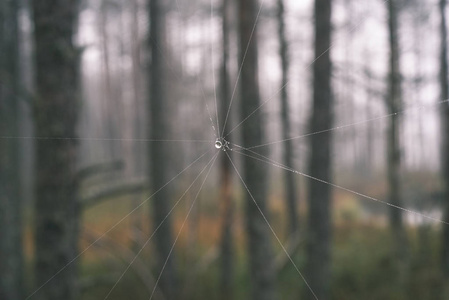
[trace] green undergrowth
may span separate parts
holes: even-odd
[[[430,300],[448,299],[444,291],[445,285],[439,269],[439,230],[430,227],[422,231],[415,229],[408,231],[409,243],[408,249],[410,254],[405,291],[402,290],[395,272],[395,260],[391,254],[392,244],[390,235],[387,227],[377,225],[358,223],[339,225],[334,231],[334,239],[332,255],[332,268],[331,299],[340,300],[362,299],[366,300],[383,299],[399,299],[405,294],[407,299]],[[204,269],[198,271],[196,267],[202,256],[207,254],[207,247],[197,247],[197,252],[187,259],[184,254],[187,249],[177,248],[178,261],[177,267],[183,288],[181,300],[206,299],[210,300],[221,299],[220,276],[220,263],[219,256],[209,262]],[[304,293],[305,286],[300,276],[290,264],[278,272],[277,281],[278,291],[281,299],[302,299],[298,296]],[[129,275],[125,276],[108,299],[112,300],[125,299],[147,299],[149,295],[148,287],[143,285],[141,280],[130,270]],[[250,284],[248,268],[248,256],[242,251],[237,251],[238,255],[235,258],[233,299],[248,299],[250,295]],[[83,277],[112,273],[113,266],[104,267],[104,262],[98,261],[98,263],[92,262],[87,266],[83,265]],[[83,294],[82,300],[90,300],[103,298],[110,288],[112,283],[91,288]],[[304,248],[304,242],[294,255],[293,259],[302,271],[305,265]],[[151,257],[144,257],[150,266]],[[125,265],[116,264],[115,269],[120,265],[122,270]],[[157,270],[152,270],[155,275]]]

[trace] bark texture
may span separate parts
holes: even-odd
[[[291,128],[290,123],[288,97],[288,88],[287,90],[289,67],[289,61],[288,44],[286,38],[284,15],[284,4],[283,0],[277,0],[278,12],[278,31],[280,50],[279,48],[279,53],[281,60],[282,77],[281,82],[281,108],[282,130],[283,139],[286,140],[284,144],[284,158],[283,160],[285,165],[293,168],[293,145],[292,140],[289,140]],[[298,223],[299,223],[297,207],[298,195],[297,189],[295,185],[295,180],[293,172],[285,172],[285,197],[288,220],[288,230],[290,235],[294,235],[299,228]]]
[[[47,137],[56,139],[41,139],[36,141],[36,186],[35,219],[35,273],[36,287],[41,287],[35,297],[46,300],[75,299],[77,295],[76,282],[76,262],[66,267],[76,255],[78,236],[79,208],[77,201],[76,164],[78,149],[76,139],[57,139],[63,137],[76,137],[76,127],[80,103],[78,90],[79,52],[74,45],[73,40],[77,25],[78,0],[41,0],[32,2],[34,29],[35,55],[35,75],[36,95],[34,103],[35,136]]]
[[[275,275],[273,261],[273,253],[269,229],[259,211],[250,196],[246,194],[246,221],[249,250],[250,273],[252,288],[252,299],[263,300],[271,300],[276,298],[275,291]],[[252,36],[253,27],[255,23],[258,4],[257,0],[239,0],[239,23],[240,56],[239,62],[242,66],[241,73],[241,116],[242,120],[259,107],[260,103],[258,76],[257,29]],[[262,211],[268,218],[267,203],[267,168],[252,158],[244,157],[243,162],[243,178]],[[259,109],[247,121],[242,124],[242,139],[243,147],[262,144],[263,140],[262,115]],[[246,49],[246,57],[244,58]]]
[[[1,138],[0,143],[0,251],[1,255],[0,266],[0,299],[18,300],[23,298],[23,268],[21,208],[22,201],[19,189],[19,170],[20,166],[19,159],[19,139]],[[19,137],[19,84],[20,80],[19,71],[19,56],[18,3],[14,0],[9,0],[0,2],[0,123],[0,137]]]
[[[305,270],[307,279],[312,289],[320,300],[330,299],[331,261],[331,253],[330,249],[332,233],[331,226],[331,205],[332,187],[310,178],[308,192],[308,205],[309,209],[308,224],[308,235],[306,251],[307,259]],[[331,22],[331,0],[316,0],[314,8],[315,20],[315,61],[313,67],[313,109],[310,122],[310,132],[316,132],[333,127],[333,97],[331,83],[332,68],[331,64],[330,47],[332,27]],[[314,177],[330,183],[332,175],[332,130],[321,134],[312,135],[310,139],[311,155],[309,161],[309,174]],[[314,299],[312,293],[308,290],[304,290],[304,299]]]
[[[165,46],[165,12],[162,0],[149,0],[150,20],[150,35],[149,39],[151,55],[150,82],[149,117],[149,139],[160,140],[166,138],[167,133],[166,113],[167,109],[166,72],[167,68],[164,56]],[[153,143],[150,152],[150,164],[149,168],[150,172],[151,184],[153,190],[160,189],[168,180],[167,167],[165,164],[168,159],[168,150],[165,143]],[[155,235],[155,242],[157,257],[157,270],[161,270],[164,263],[169,254],[173,241],[171,221],[168,217]],[[173,252],[162,274],[159,285],[162,292],[167,300],[177,299],[176,295],[178,292],[174,263],[175,259]],[[159,226],[171,208],[169,192],[164,188],[159,191],[152,199],[152,212],[153,228]]]

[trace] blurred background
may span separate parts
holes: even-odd
[[[449,105],[446,0],[189,0],[0,0],[0,299],[84,300],[99,299],[258,299],[449,299],[449,158]]]

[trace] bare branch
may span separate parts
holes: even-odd
[[[116,198],[120,196],[135,194],[143,193],[147,186],[144,179],[138,179],[140,180],[135,180],[115,183],[106,185],[96,189],[84,196],[80,200],[82,205],[84,209],[100,203],[104,201]]]

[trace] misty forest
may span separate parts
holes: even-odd
[[[147,299],[162,300],[293,299],[316,300],[394,299],[449,300],[449,114],[448,11],[445,0],[17,0],[0,0],[0,300],[90,300]]]

